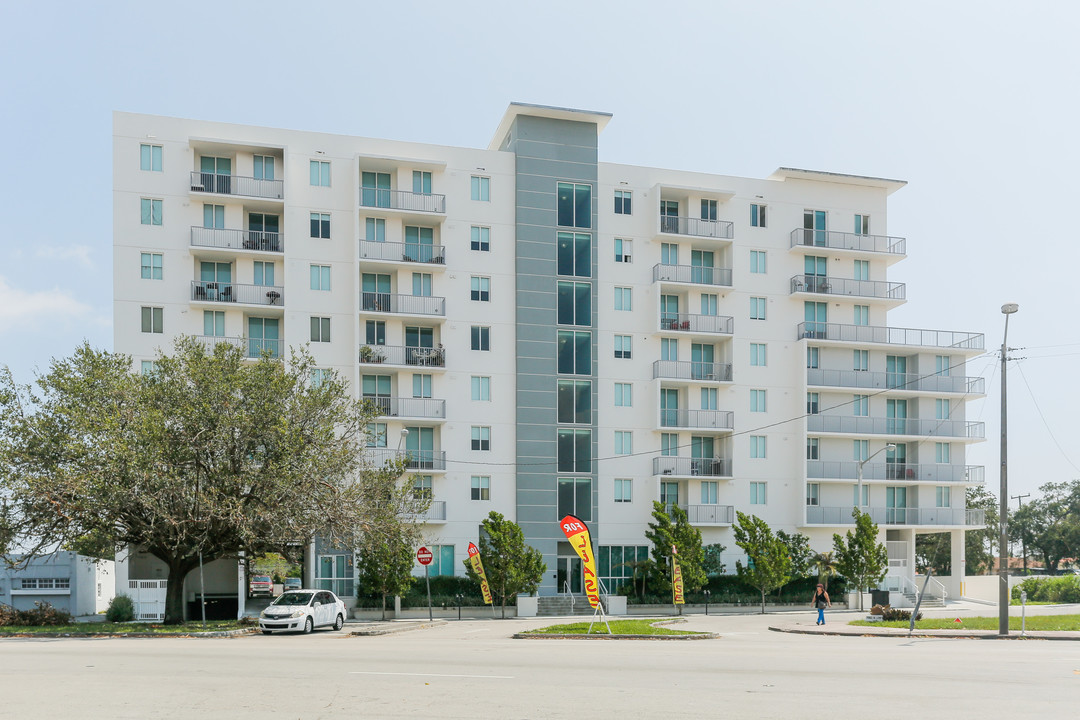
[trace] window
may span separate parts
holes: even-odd
[[[950,418],[950,401],[946,399],[935,399],[935,419],[940,420],[946,420]]]
[[[614,302],[614,309],[617,311],[632,311],[632,288],[628,287],[614,287],[614,293],[615,297]]]
[[[808,506],[819,506],[819,495],[820,487],[819,483],[807,483],[806,504]]]
[[[385,321],[372,321],[370,320],[365,322],[365,342],[369,345],[385,345]]]
[[[477,276],[472,276],[470,282],[471,289],[470,296],[470,300],[477,301],[486,302],[490,301],[490,278]]]
[[[490,382],[491,378],[486,376],[471,376],[471,399],[474,401],[490,401]]]
[[[675,505],[679,504],[679,483],[675,482],[666,482],[662,481],[660,484],[660,502],[666,506]]]
[[[21,589],[26,590],[34,589],[39,590],[66,589],[70,588],[70,578],[21,578]]]
[[[751,227],[766,227],[766,206],[762,204],[751,204],[750,208],[751,212],[751,216],[750,223]]]
[[[588,380],[569,380],[559,379],[557,383],[557,422],[564,423],[587,424],[591,422],[592,416],[592,382]]]
[[[254,155],[253,160],[253,175],[256,179],[267,180],[271,180],[275,179],[275,158],[272,156],[258,155]]]
[[[431,500],[433,497],[433,488],[432,477],[429,475],[415,475],[413,478],[412,493],[414,498],[421,500]]]
[[[869,440],[853,440],[853,460],[858,461],[856,462],[867,460],[869,456]]]
[[[935,462],[939,464],[949,464],[951,461],[951,445],[948,443],[939,443],[935,443]]]
[[[718,410],[718,389],[714,387],[705,387],[700,390],[701,409],[706,410]]]
[[[702,293],[700,300],[700,309],[702,315],[714,317],[718,315],[718,295],[709,293]]]
[[[432,398],[432,376],[429,374],[412,374],[412,393],[414,398]]]
[[[614,453],[617,455],[629,455],[633,454],[632,443],[632,431],[615,431],[615,440]]]
[[[661,338],[661,361],[678,361],[678,340],[674,338]]]
[[[559,330],[557,334],[557,370],[559,374],[591,375],[592,371],[591,362],[592,337],[591,332],[581,331]]]
[[[140,169],[144,171],[149,171],[162,172],[162,162],[163,146],[159,145],[140,144]]]
[[[564,276],[591,277],[591,235],[582,233],[558,232],[557,237],[557,274]]]
[[[767,253],[764,251],[751,250],[750,253],[750,272],[754,274],[763,274],[767,272]]]
[[[661,264],[668,265],[678,265],[678,245],[673,243],[661,243]]]
[[[718,482],[714,481],[702,481],[700,484],[701,498],[701,504],[714,505],[718,503]]]
[[[145,306],[141,308],[141,331],[144,333],[163,333],[163,308],[159,307],[147,307]]]
[[[141,224],[158,226],[162,226],[162,205],[163,201],[161,199],[141,198]]]
[[[947,486],[937,486],[935,490],[936,507],[941,508],[947,508],[951,507],[951,488]]]
[[[809,460],[819,460],[820,448],[820,442],[819,438],[807,438],[806,459]]]
[[[149,376],[155,374],[157,371],[157,364],[155,361],[143,360],[141,363],[141,374],[144,376]]]
[[[591,521],[592,491],[592,483],[590,478],[557,478],[557,503],[558,517],[563,517],[567,514],[573,514],[585,521]]]
[[[767,345],[763,343],[750,343],[750,365],[753,366],[763,367],[767,365]]]
[[[677,433],[661,433],[661,456],[677,456],[679,448],[679,438]]]
[[[312,388],[319,388],[329,377],[329,370],[320,368],[312,368],[310,374],[310,383]]]
[[[591,185],[561,182],[557,184],[557,222],[559,226],[583,228],[591,228]]]
[[[766,405],[767,395],[766,390],[760,389],[750,389],[750,412],[766,412]]]
[[[807,369],[817,369],[819,366],[819,347],[807,347]]]
[[[856,371],[868,371],[868,358],[869,350],[853,350],[853,369]]]
[[[454,576],[458,565],[455,561],[455,547],[452,545],[433,545],[429,547],[433,556],[433,561],[428,567],[428,572],[430,576]]]
[[[614,194],[614,210],[615,214],[632,214],[632,192],[628,191],[616,190]]]
[[[807,392],[807,414],[818,414],[820,410],[820,402],[819,393],[815,392]]]
[[[767,484],[764,482],[750,482],[750,505],[765,505],[767,501]]]
[[[591,431],[587,429],[566,429],[560,428],[557,432],[557,467],[559,472],[577,472],[586,473],[591,472]]]
[[[718,201],[714,199],[702,199],[700,202],[700,207],[701,211],[700,215],[702,220],[716,221],[718,214]]]
[[[274,286],[275,270],[274,262],[255,261],[253,264],[253,281],[255,285],[270,286]]]
[[[617,358],[627,359],[631,358],[631,349],[632,337],[628,335],[614,335],[614,357]]]
[[[870,232],[870,216],[866,215],[856,214],[854,217],[854,233],[858,235],[868,235]]]
[[[310,318],[310,340],[313,342],[330,342],[330,317],[313,317]]]
[[[481,176],[471,176],[471,199],[475,201],[490,201],[490,178]]]
[[[490,228],[481,226],[471,226],[471,249],[477,251],[484,251],[486,252],[490,250]]]
[[[579,283],[567,281],[558,281],[557,286],[557,323],[563,325],[591,326],[591,285],[587,283]]]
[[[868,408],[869,404],[869,396],[857,394],[854,396],[852,405],[853,411],[853,415],[860,417],[869,417],[869,412]]]
[[[159,280],[163,279],[163,255],[159,253],[141,253],[141,278]]]
[[[316,213],[314,212],[310,214],[310,234],[311,238],[330,239],[330,213]],[[385,237],[385,221],[367,218],[367,241],[384,241]]]
[[[614,256],[615,262],[629,263],[632,262],[632,240],[619,238],[614,238]]]
[[[310,264],[310,282],[311,290],[322,291],[330,291],[331,287],[330,282],[331,266]]]
[[[412,295],[419,297],[432,297],[432,275],[428,273],[417,273],[415,271],[412,275]]]
[[[387,448],[387,425],[384,423],[369,423],[367,426],[367,447]]]
[[[413,193],[420,194],[431,194],[432,190],[432,177],[431,172],[425,171],[418,171],[414,170],[412,173]]]
[[[225,225],[225,207],[222,205],[208,204],[203,204],[203,228],[224,229]]]
[[[855,305],[853,315],[853,324],[859,326],[865,326],[869,325],[869,305]]]
[[[490,500],[490,476],[471,476],[471,499],[475,501],[485,501]]]
[[[310,185],[315,186],[330,187],[330,162],[310,160]]]
[[[485,326],[471,326],[471,349],[481,351],[490,351],[490,328]]]
[[[758,436],[750,435],[750,458],[760,459],[767,457],[767,449],[766,436]]]
[[[471,431],[471,449],[474,450],[486,451],[490,450],[491,439],[490,441],[491,428],[488,426],[472,426]]]
[[[211,337],[223,337],[225,334],[225,313],[222,311],[203,311],[204,324],[203,335]]]
[[[950,375],[951,367],[951,361],[949,356],[935,356],[935,371],[938,375],[947,377]]]
[[[862,280],[864,281],[869,280],[869,261],[863,260],[854,260],[853,274],[854,280]]]
[[[632,502],[632,479],[620,478],[614,479],[614,501],[617,503],[628,503]]]
[[[766,318],[766,298],[762,297],[750,297],[750,319],[765,320]]]
[[[632,407],[633,403],[632,396],[632,383],[620,383],[616,382],[614,385],[614,405],[617,407]]]

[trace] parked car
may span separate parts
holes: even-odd
[[[346,610],[344,602],[331,591],[303,589],[285,592],[271,603],[260,615],[259,623],[262,634],[270,634],[275,631],[299,631],[309,634],[316,627],[330,626],[339,631],[343,626]]]
[[[302,589],[302,582],[301,578],[290,577],[284,579],[284,584],[283,589],[286,591],[294,590],[298,590]]]
[[[249,595],[253,597],[257,595],[264,595],[269,597],[273,595],[273,582],[271,576],[261,575],[255,575],[250,578],[249,583]]]

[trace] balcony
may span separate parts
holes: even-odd
[[[227,282],[192,281],[191,290],[191,300],[199,302],[222,303],[234,303],[250,305],[273,306],[280,307],[284,305],[283,286],[250,285]]]
[[[977,395],[985,395],[985,379],[980,377],[946,376],[936,374],[923,376],[913,373],[892,373],[846,370],[835,370],[812,368],[807,370],[807,385],[815,387],[836,387],[879,390],[892,389],[914,392],[943,393],[959,393]]]
[[[887,344],[891,345],[984,351],[984,334],[976,333],[855,325],[851,325],[822,322],[802,322],[797,325],[797,339],[812,339],[854,343],[859,344]]]
[[[733,223],[727,221],[709,220],[690,217],[660,216],[660,233],[708,238],[733,239]]]
[[[194,226],[191,229],[191,246],[209,248],[229,250],[251,250],[263,252],[282,253],[284,249],[282,234],[275,232],[210,228]]]
[[[801,274],[791,277],[791,293],[805,293],[835,295],[890,300],[900,302],[904,301],[906,296],[906,284],[882,281],[861,280]]]
[[[414,522],[446,522],[446,501],[436,500],[431,500],[429,506],[425,512],[413,513],[408,517]]]
[[[203,345],[206,350],[212,353],[218,345],[227,345],[243,349],[247,347],[247,342],[244,338],[238,337],[212,336],[199,335],[193,337],[196,341]]]
[[[709,267],[682,265],[656,264],[653,269],[653,282],[661,282],[684,283],[699,285],[732,287],[732,270],[728,268]]]
[[[732,382],[732,365],[728,363],[698,362],[688,361],[672,361],[658,360],[653,363],[653,379],[681,380],[705,382]]]
[[[359,352],[359,362],[364,365],[371,364],[384,364],[396,366],[405,366],[431,368],[445,368],[445,351],[442,347],[430,348],[408,346],[362,345]]]
[[[445,400],[441,399],[404,397],[364,396],[364,400],[374,404],[380,417],[397,417],[418,418],[440,420],[445,418]]]
[[[985,438],[985,424],[981,422],[970,422],[962,420],[945,420],[914,418],[890,418],[815,414],[807,416],[807,432],[812,433],[836,433],[854,435],[872,434],[905,436],[938,437],[980,440]]]
[[[734,523],[735,515],[735,510],[733,506],[711,504],[679,505],[687,514],[689,523],[693,525],[730,525]]]
[[[360,302],[362,312],[379,312],[397,314],[423,316],[445,316],[445,299],[441,297],[406,295],[377,292],[361,292]]]
[[[861,509],[870,515],[873,522],[879,525],[944,526],[972,527],[984,525],[984,511],[980,509],[950,508],[911,508],[867,507]],[[853,506],[830,507],[826,506],[806,506],[806,525],[818,525],[837,526],[854,525]]]
[[[708,410],[676,409],[661,408],[659,412],[659,426],[665,428],[679,428],[728,432],[733,431],[733,411]]]
[[[362,239],[359,242],[359,256],[361,260],[374,260],[396,262],[419,263],[441,265],[445,265],[445,247],[442,246],[369,241]]]
[[[799,228],[792,231],[790,235],[791,247],[795,248],[800,246],[866,252],[882,253],[899,256],[906,256],[906,239],[899,237],[872,235],[862,235],[836,231],[816,230]]]
[[[191,181],[190,191],[215,194],[279,200],[283,199],[283,180],[268,180],[251,177],[215,174],[206,172],[192,171],[190,175]]]
[[[653,457],[653,474],[660,476],[669,476],[681,478],[697,477],[708,478],[727,478],[732,477],[732,460],[728,458],[696,458],[669,456]]]
[[[385,448],[371,448],[373,462],[378,466],[396,460],[400,457],[406,459],[406,470],[435,471],[446,471],[445,451],[423,450],[392,450]]]
[[[913,482],[942,484],[946,483],[985,484],[985,468],[981,466],[971,466],[943,464],[891,463],[867,463],[863,468],[863,481]],[[856,482],[858,461],[821,461],[807,460],[807,478],[813,480],[836,480]]]
[[[410,212],[437,214],[445,214],[445,196],[440,194],[428,194],[399,190],[378,189],[365,187],[360,190],[359,206],[367,208],[380,208]]]
[[[729,316],[689,314],[685,313],[661,313],[659,324],[659,331],[673,331],[708,334],[733,334],[733,318]]]
[[[283,341],[276,339],[249,338],[246,340],[247,346],[247,357],[257,359],[266,356],[272,359],[278,359],[282,358]]]

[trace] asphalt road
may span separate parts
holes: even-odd
[[[508,636],[519,629],[549,624],[551,620],[463,621],[428,629],[377,637],[355,637],[323,630],[309,636],[253,636],[231,639],[0,639],[0,718],[478,718],[720,718],[910,718],[1073,717],[1080,697],[1080,642],[818,637],[768,632],[772,616],[692,616],[684,627],[722,633],[721,639],[684,642],[549,640],[512,640]],[[842,613],[832,613],[830,622],[842,621]]]

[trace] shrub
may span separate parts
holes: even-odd
[[[73,620],[72,615],[66,611],[60,610],[48,603],[39,601],[32,610],[17,610],[8,606],[0,606],[0,626],[58,626],[71,624]]]
[[[1027,593],[1027,600],[1035,602],[1068,603],[1080,602],[1080,577],[1074,575],[1048,578],[1044,577],[1035,577],[1027,578],[1012,588],[1011,598],[1018,602],[1022,591]]]
[[[883,621],[910,621],[912,615],[911,611],[897,608],[885,607],[882,612],[882,617]],[[922,614],[920,611],[915,618],[917,621],[922,619]]]
[[[122,594],[114,596],[105,614],[107,621],[116,623],[123,622],[129,622],[135,619],[135,611],[133,601],[129,596]]]

